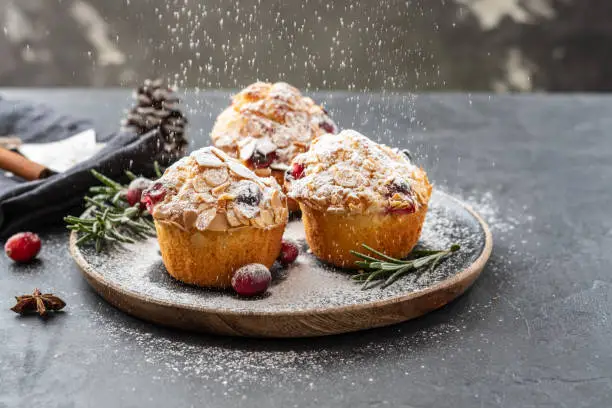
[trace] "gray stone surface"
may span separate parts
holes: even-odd
[[[612,98],[592,96],[501,96],[456,94],[382,97],[376,94],[316,94],[317,100],[324,100],[341,127],[353,127],[375,138],[414,150],[437,187],[467,199],[490,221],[496,243],[491,261],[473,288],[451,305],[420,319],[388,328],[326,338],[287,341],[232,339],[171,331],[138,321],[109,306],[89,288],[67,254],[67,235],[61,228],[43,231],[44,247],[38,263],[25,267],[15,266],[0,256],[0,408],[30,405],[49,407],[117,406],[320,407],[609,407],[612,399],[611,277],[612,218],[609,213],[612,142],[610,137]],[[129,102],[128,91],[34,91],[4,91],[4,95],[53,102],[58,108],[94,118],[101,131],[110,131]],[[35,286],[61,294],[69,304],[66,312],[44,321],[34,317],[20,318],[9,311],[11,296],[31,291]],[[228,95],[220,92],[187,94],[195,147],[205,144],[214,117],[226,105]]]
[[[242,87],[258,79],[288,81],[301,88],[318,89],[404,90],[585,91],[612,91],[608,49],[611,39],[612,3],[608,0],[409,0],[274,1],[250,0],[233,1],[155,0],[0,0],[0,52],[4,59],[0,67],[0,86],[133,86],[147,77],[161,75],[185,87],[228,88]]]

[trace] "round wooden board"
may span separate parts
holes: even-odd
[[[435,192],[432,198],[420,245],[426,248],[447,248],[453,243],[459,243],[462,249],[431,272],[426,272],[402,279],[386,289],[374,288],[362,292],[359,285],[351,280],[347,272],[324,265],[308,252],[300,219],[289,222],[285,235],[298,241],[302,246],[302,252],[296,263],[287,269],[273,268],[274,282],[266,296],[256,299],[242,299],[229,292],[207,290],[182,284],[171,278],[165,271],[155,239],[109,249],[101,253],[88,246],[80,247],[75,246],[77,235],[73,233],[70,239],[70,251],[90,285],[110,303],[129,314],[154,323],[184,329],[228,335],[259,337],[303,337],[328,335],[356,331],[394,324],[418,317],[443,306],[463,293],[481,273],[492,251],[492,236],[486,223],[467,205],[441,192]]]

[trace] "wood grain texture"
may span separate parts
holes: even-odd
[[[129,292],[106,280],[88,264],[75,244],[77,235],[73,232],[70,239],[70,251],[90,285],[109,303],[131,315],[158,324],[183,329],[235,336],[288,338],[322,336],[350,332],[395,324],[424,315],[445,305],[465,292],[481,273],[492,251],[493,244],[491,234],[487,225],[477,213],[463,203],[464,208],[478,221],[484,232],[484,247],[478,258],[467,267],[448,278],[421,291],[413,292],[386,300],[348,306],[324,308],[302,312],[245,312],[180,305],[158,300],[147,296]]]

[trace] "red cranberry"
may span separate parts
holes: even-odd
[[[232,277],[231,284],[238,295],[246,297],[255,296],[266,292],[271,282],[271,273],[263,264],[248,264],[235,271]]]
[[[332,133],[332,134],[336,133],[336,128],[334,124],[327,121],[324,121],[319,123],[319,127],[326,131],[328,133]]]
[[[140,177],[135,179],[129,184],[126,196],[127,201],[130,206],[133,206],[137,203],[141,203],[141,207],[145,207],[141,202],[141,200],[143,191],[150,187],[153,182],[151,180],[144,178]]]
[[[29,262],[34,259],[41,249],[41,241],[37,234],[30,232],[22,232],[14,235],[8,239],[5,245],[5,251],[8,257],[17,262],[22,263]]]
[[[155,182],[152,186],[145,190],[142,194],[141,203],[145,204],[147,210],[151,213],[154,206],[158,203],[163,200],[167,192],[165,186],[160,182]]]
[[[288,240],[282,240],[281,251],[279,255],[278,260],[284,267],[294,262],[297,258],[299,254],[299,249],[296,243],[292,241]]]
[[[251,166],[257,169],[268,168],[277,157],[275,151],[265,155],[256,150],[249,160]]]
[[[304,165],[297,163],[292,164],[292,168],[287,171],[286,178],[291,179],[297,180],[303,177],[305,169]]]

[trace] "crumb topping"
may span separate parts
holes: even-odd
[[[357,214],[388,212],[410,213],[427,204],[431,193],[431,186],[424,171],[413,164],[407,156],[398,150],[376,143],[358,132],[351,130],[345,130],[337,134],[326,134],[316,139],[312,144],[309,151],[296,156],[292,162],[292,169],[288,171],[286,179],[288,196],[313,208],[323,211]]]
[[[311,98],[302,96],[298,89],[282,82],[272,84],[260,82],[252,84],[233,97],[232,105],[219,115],[211,133],[211,137],[215,146],[246,163],[252,168],[270,167],[276,170],[286,170],[290,162],[297,154],[307,151],[313,139],[325,133],[337,133],[337,127],[321,106],[315,104]]]
[[[286,206],[286,198],[276,180],[272,177],[263,178],[258,176],[239,162],[215,147],[206,147],[193,152],[188,156],[181,159],[168,168],[156,184],[161,183],[165,192],[164,199],[154,206],[152,214],[155,219],[173,223],[184,229],[222,231],[249,226],[264,228],[287,223],[288,213]]]

